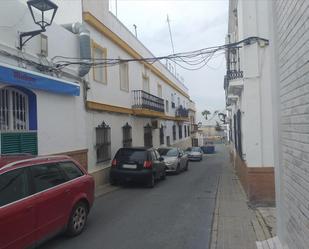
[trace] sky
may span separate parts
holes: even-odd
[[[156,56],[168,55],[172,53],[172,49],[167,21],[167,15],[169,15],[170,22],[175,51],[175,53],[190,51],[212,46],[223,45],[225,42],[225,37],[227,33],[228,13],[228,0],[193,0],[189,1],[183,0],[117,0],[117,17],[134,33],[133,23],[137,26],[137,38]],[[225,99],[223,85],[223,80],[225,73],[225,63],[224,54],[211,60],[207,66],[197,71],[190,71],[184,70],[178,67],[176,69],[184,79],[184,83],[188,87],[191,98],[196,102],[197,112],[197,121],[203,121],[204,124],[209,124],[214,122],[204,120],[201,115],[201,111],[206,109],[212,112],[216,110],[224,111],[225,107]],[[110,0],[110,10],[116,15],[116,0]]]

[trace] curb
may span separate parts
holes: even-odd
[[[113,186],[112,186],[109,184],[104,184],[106,185],[101,185],[96,187],[95,190],[95,198],[97,198],[109,193],[117,190],[121,188]]]
[[[221,177],[220,175],[218,182],[218,185],[217,189],[215,207],[213,217],[212,225],[211,234],[209,245],[209,248],[211,249],[215,249],[217,248],[218,234],[218,228],[219,222],[218,224],[219,216],[219,206],[220,193],[221,193],[219,189],[220,189]]]

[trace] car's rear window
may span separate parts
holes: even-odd
[[[158,151],[161,156],[174,157],[178,156],[178,150],[176,148],[172,149],[164,148],[159,148]]]
[[[143,150],[133,149],[121,149],[116,153],[115,157],[117,160],[124,161],[142,161],[147,160],[147,151]]]
[[[200,152],[200,148],[198,147],[192,147],[192,151],[195,152]]]

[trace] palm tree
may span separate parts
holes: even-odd
[[[209,115],[212,113],[208,110],[204,110],[202,113],[202,117],[203,115],[205,119],[208,120],[208,115]]]

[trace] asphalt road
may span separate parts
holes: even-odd
[[[89,216],[87,227],[81,236],[73,238],[67,238],[61,235],[45,243],[39,249],[138,249],[208,249],[211,232],[211,227],[219,177],[222,171],[222,163],[226,153],[222,145],[216,147],[216,154],[206,155],[202,162],[190,162],[188,172],[184,172],[179,175],[169,175],[165,181],[161,181],[152,189],[148,189],[142,186],[127,186],[98,198]]]

